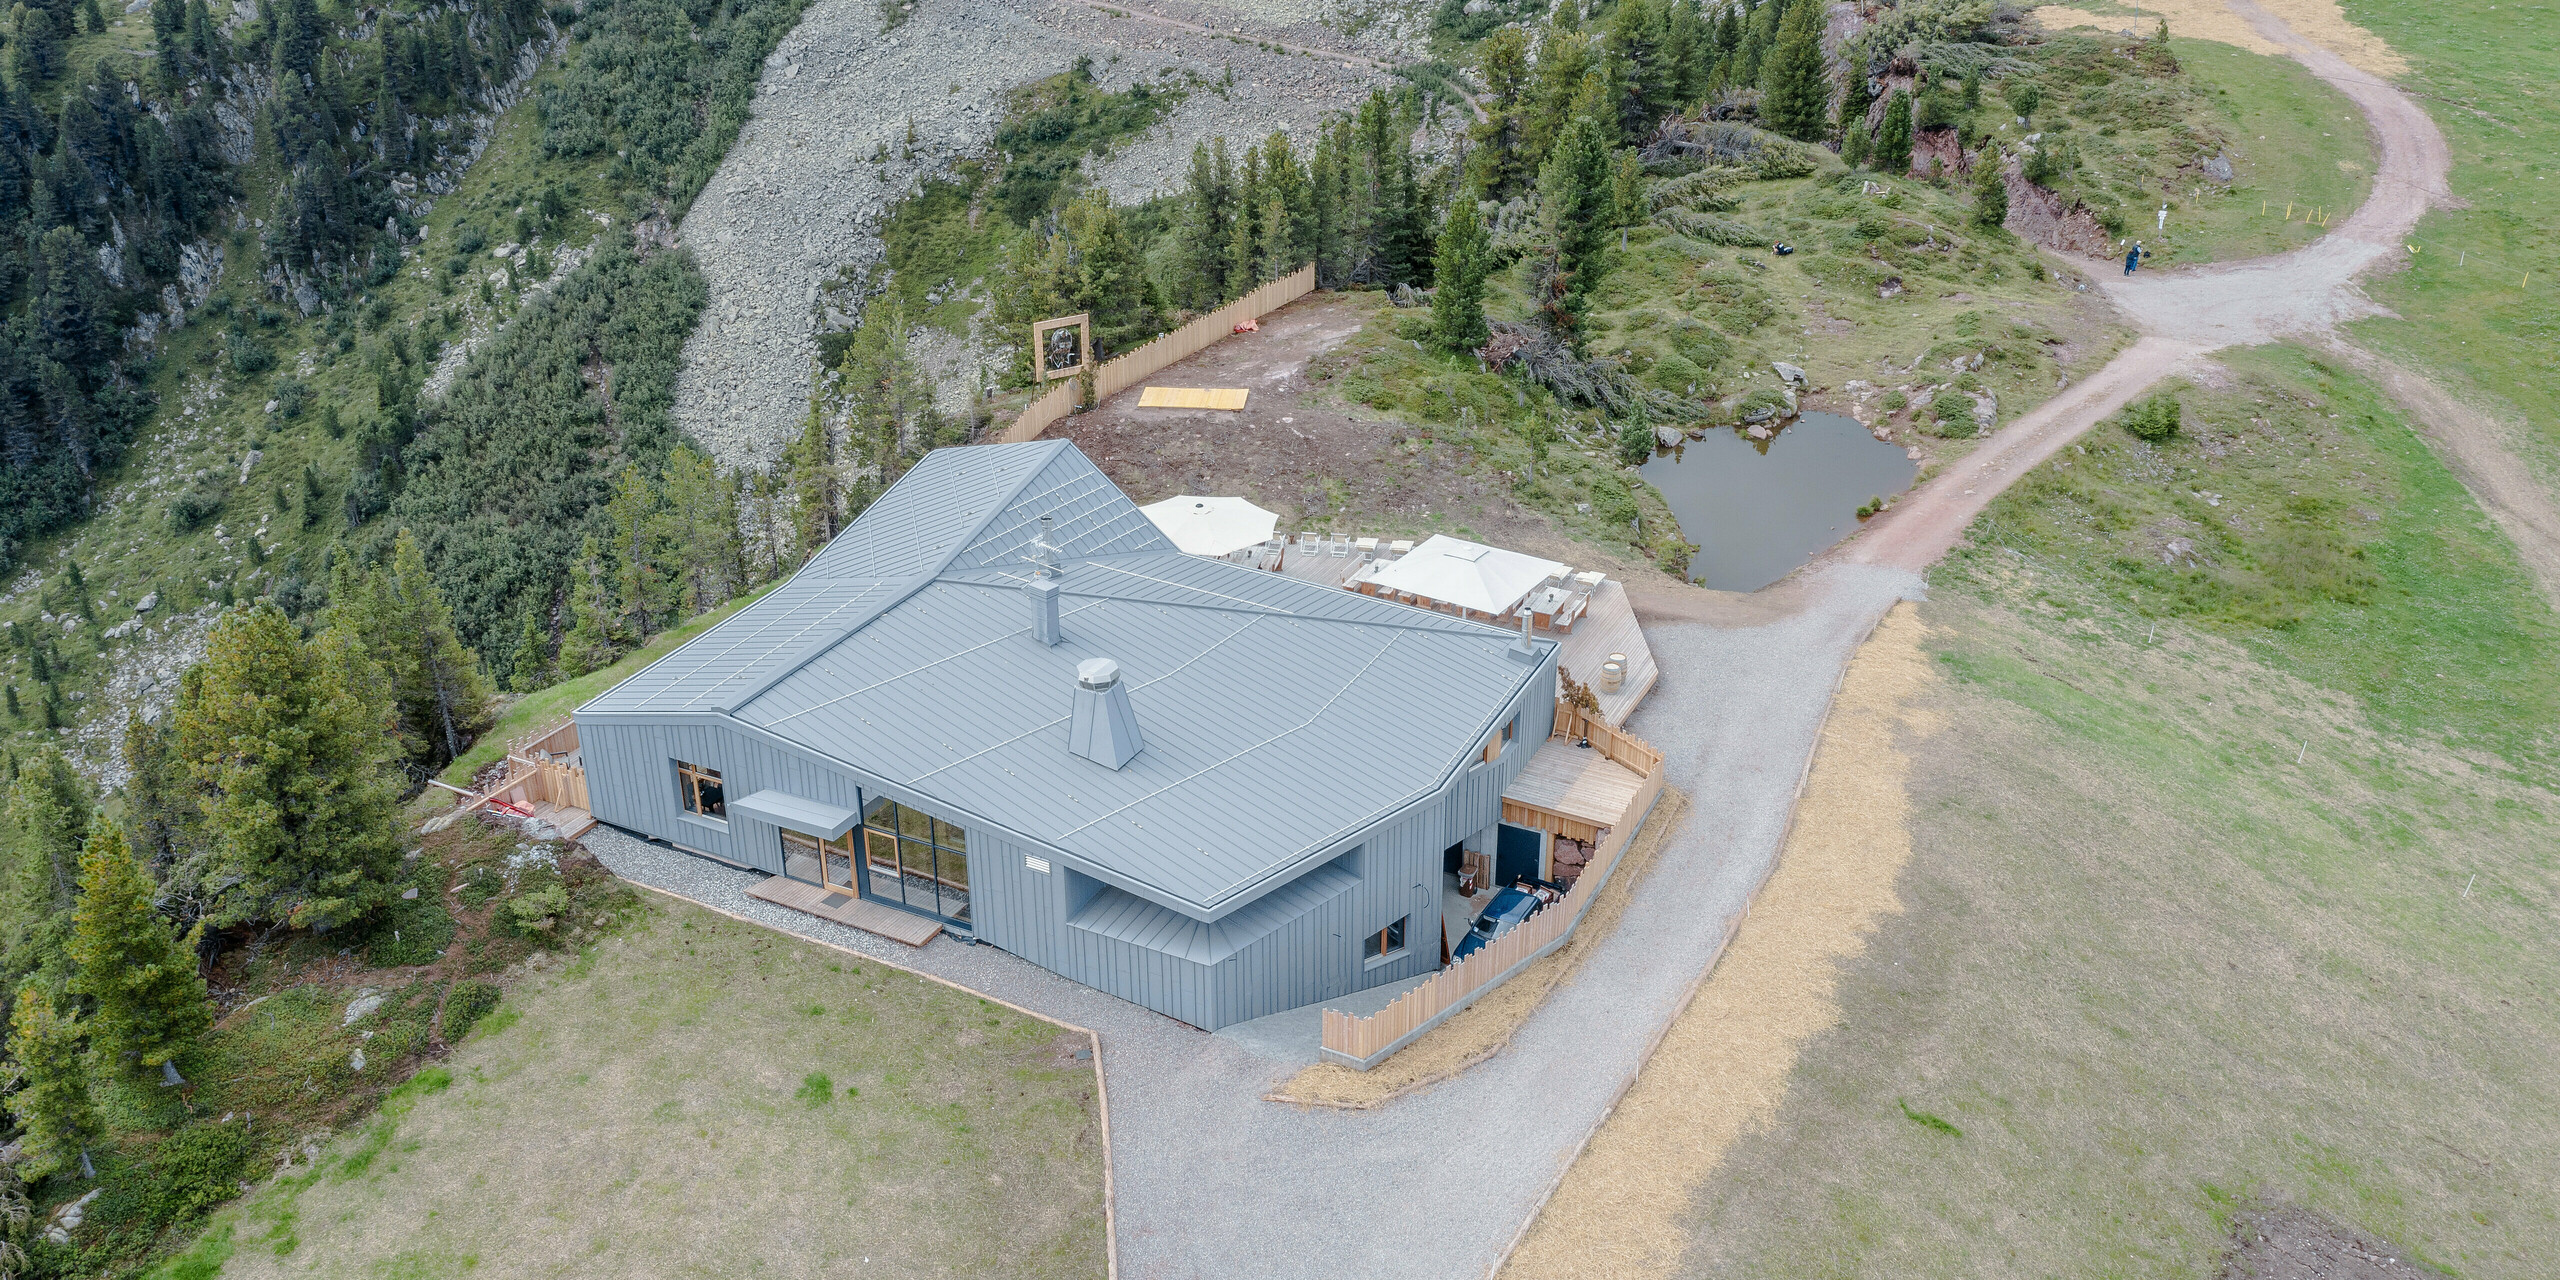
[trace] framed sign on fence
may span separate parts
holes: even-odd
[[[1076,376],[1093,363],[1089,313],[1034,322],[1032,326],[1032,342],[1036,368],[1041,382]]]

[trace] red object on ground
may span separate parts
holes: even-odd
[[[1257,332],[1259,327],[1256,320],[1248,319],[1234,326],[1232,332],[1236,333]]]
[[[492,799],[488,803],[487,807],[511,814],[520,817],[532,817],[532,811],[528,808],[520,807],[503,800]]]

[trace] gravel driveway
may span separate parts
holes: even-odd
[[[1193,91],[1171,119],[1095,167],[1094,180],[1124,202],[1179,185],[1195,141],[1224,134],[1236,150],[1279,129],[1311,144],[1313,127],[1325,114],[1352,106],[1386,78],[1371,65],[1265,50],[1249,41],[1276,38],[1319,47],[1326,33],[1293,4],[1185,5],[1165,16],[1235,35],[1230,39],[1068,2],[1029,0],[925,0],[899,29],[882,32],[875,0],[817,0],[767,61],[752,118],[684,220],[679,239],[693,249],[709,284],[710,302],[685,348],[675,396],[679,421],[726,467],[769,465],[806,422],[823,282],[881,257],[875,221],[887,206],[956,158],[988,146],[1011,88],[1069,69],[1078,56],[1091,56],[1101,85],[1116,90],[1171,70],[1234,86]],[[872,162],[883,143],[889,159]]]
[[[1645,1058],[1774,861],[1833,689],[1847,659],[1893,602],[1919,594],[1918,578],[1890,569],[1838,564],[1792,586],[1798,608],[1752,625],[1665,621],[1647,628],[1666,675],[1632,725],[1666,752],[1670,782],[1694,797],[1696,807],[1646,878],[1618,928],[1492,1061],[1373,1113],[1291,1108],[1260,1099],[1295,1068],[1082,986],[995,949],[939,940],[917,951],[744,897],[757,878],[598,828],[586,842],[615,872],[781,928],[882,956],[1098,1031],[1109,1082],[1120,1255],[1127,1277],[1329,1277],[1394,1273],[1422,1277],[1480,1277],[1505,1250]]]

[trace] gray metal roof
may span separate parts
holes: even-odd
[[[1065,441],[939,449],[922,460],[787,584],[581,708],[580,716],[718,716],[811,750],[906,791],[961,825],[991,826],[1049,848],[1088,873],[1201,919],[1216,919],[1290,879],[1378,819],[1438,792],[1539,669],[1506,655],[1517,633],[1179,552],[1094,465]],[[1078,663],[1095,656],[1117,660],[1145,736],[1145,749],[1117,772],[1068,752],[1068,720]],[[1046,647],[1032,638],[1028,551],[1044,514],[1055,517],[1052,541],[1061,547],[1063,643]]]

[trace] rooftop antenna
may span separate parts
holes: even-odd
[[[1059,549],[1053,541],[1053,516],[1043,515],[1040,519],[1040,531],[1032,546],[1032,554],[1028,557],[1034,565],[1035,580],[1055,579],[1061,576]]]

